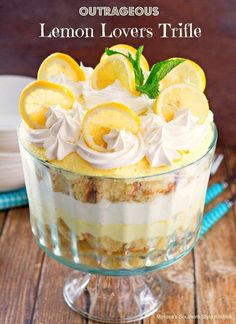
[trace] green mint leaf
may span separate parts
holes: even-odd
[[[151,71],[147,80],[146,83],[152,83],[157,77],[158,82],[162,80],[171,70],[184,61],[184,59],[180,59],[178,58],[176,59],[170,59],[162,61],[153,65]]]
[[[140,46],[137,51],[136,54],[135,58],[132,57],[131,53],[125,54],[118,51],[115,51],[108,48],[105,49],[105,53],[109,56],[119,54],[125,57],[129,60],[133,67],[134,71],[136,87],[142,85],[144,81],[144,77],[143,72],[140,66],[140,57],[141,57],[144,46]]]
[[[140,65],[140,59],[144,48],[143,44],[142,46],[139,46],[136,52],[135,61],[135,70],[137,74],[137,80],[136,85],[139,86],[143,85],[144,79],[144,75],[142,69]]]
[[[150,99],[154,99],[158,96],[159,92],[159,84],[157,80],[153,80],[153,82],[148,84],[145,83],[145,85],[138,86],[137,89],[139,91],[142,93],[146,94]]]
[[[127,58],[127,54],[126,56],[125,54],[118,51],[115,51],[108,48],[105,48],[105,53],[109,56],[119,54]]]
[[[154,99],[156,98],[159,93],[159,83],[171,70],[184,61],[184,59],[170,59],[155,64],[153,65],[150,73],[145,83],[142,87],[138,87],[139,91],[146,94],[149,98]]]
[[[153,65],[149,75],[144,85],[144,76],[143,71],[140,65],[140,60],[144,47],[145,46],[139,46],[136,52],[135,58],[130,54],[132,53],[125,54],[118,51],[115,51],[108,48],[105,49],[105,53],[109,56],[119,54],[125,57],[129,60],[133,67],[135,76],[136,90],[147,95],[149,98],[154,99],[158,96],[159,92],[159,83],[171,70],[184,61],[184,59],[177,58],[175,59],[170,59],[162,61]]]
[[[135,58],[137,63],[140,64],[140,59],[144,48],[143,44],[142,46],[139,46],[136,52],[136,57]]]

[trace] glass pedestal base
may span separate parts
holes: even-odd
[[[157,272],[153,272],[142,275],[134,276],[110,276],[94,275],[77,271],[71,274],[67,279],[65,283],[63,292],[66,303],[75,311],[79,313],[85,317],[95,321],[106,323],[127,323],[142,319],[151,315],[160,307],[163,301],[164,293],[164,288],[162,280]]]

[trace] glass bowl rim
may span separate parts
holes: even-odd
[[[210,151],[215,147],[218,137],[218,133],[216,125],[213,121],[211,124],[212,130],[213,130],[213,134],[211,142],[206,152],[197,159],[185,165],[166,171],[155,174],[141,176],[123,177],[116,176],[92,175],[88,175],[79,173],[64,169],[64,168],[56,166],[48,162],[43,160],[36,156],[28,149],[22,143],[20,135],[19,135],[22,122],[21,122],[17,130],[18,139],[19,143],[28,154],[33,158],[48,168],[52,168],[58,171],[59,172],[64,172],[68,174],[70,174],[74,176],[94,178],[106,179],[121,180],[143,179],[154,178],[159,177],[173,173],[174,173],[194,165],[201,161],[206,156],[207,156]]]

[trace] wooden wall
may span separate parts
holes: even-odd
[[[207,93],[220,133],[221,144],[230,145],[236,145],[236,110],[235,105],[236,91],[235,87],[236,69],[236,0],[163,0],[137,1],[119,0],[119,6],[159,6],[161,14],[157,17],[81,17],[78,13],[78,8],[82,6],[117,5],[118,1],[110,0],[103,1],[43,0],[38,1],[28,0],[1,0],[0,5],[0,74],[22,74],[35,76],[38,67],[43,58],[54,51],[65,51],[88,65],[96,65],[105,47],[117,43],[128,43],[135,46],[145,44],[145,54],[151,63],[165,58],[178,56],[190,58],[197,61],[206,70],[207,80]],[[161,39],[157,36],[150,39],[146,38],[142,39],[127,38],[113,39],[108,38],[104,39],[98,37],[91,39],[45,39],[39,38],[39,22],[44,22],[48,28],[56,27],[81,27],[90,26],[97,30],[101,22],[106,22],[110,29],[117,27],[134,26],[141,27],[146,26],[156,28],[157,24],[163,22],[171,22],[174,26],[179,22],[190,22],[202,28],[202,37],[198,39]]]

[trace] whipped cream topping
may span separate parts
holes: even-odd
[[[206,135],[210,123],[214,119],[212,114],[210,111],[207,119],[203,125],[198,124],[198,118],[192,115],[189,109],[182,109],[176,112],[174,119],[167,123],[163,118],[152,113],[150,113],[146,116],[142,118],[142,127],[145,146],[145,155],[152,167],[156,167],[164,165],[172,165],[177,160],[181,158],[181,151],[189,151],[199,144]]]
[[[27,128],[27,137],[30,142],[40,147],[44,147],[46,151],[45,152],[45,156],[50,160],[55,160],[53,159],[62,160],[66,156],[72,152],[76,151],[76,143],[79,139],[82,119],[84,114],[83,110],[81,106],[78,102],[75,102],[71,110],[67,110],[62,108],[58,105],[54,107],[49,108],[46,114],[46,128],[40,129],[36,129]]]
[[[99,152],[92,149],[88,146],[81,135],[81,126],[84,112],[80,104],[76,102],[72,110],[67,110],[57,106],[49,108],[46,117],[46,128],[34,130],[26,126],[27,139],[37,146],[45,148],[45,155],[48,160],[62,160],[69,154],[76,151],[81,157],[97,169],[112,169],[129,165],[139,162],[144,156],[144,142],[140,133],[137,137],[131,133],[124,130],[111,130],[108,134],[104,135],[104,140],[107,144],[107,152]]]
[[[154,100],[150,99],[144,93],[137,97],[124,88],[118,80],[104,89],[98,90],[92,89],[90,81],[93,68],[86,67],[81,62],[80,65],[85,74],[85,81],[74,82],[66,77],[63,73],[51,77],[50,81],[70,88],[78,100],[74,104],[72,109],[67,110],[60,107],[61,106],[50,107],[46,115],[46,126],[42,129],[31,129],[25,125],[26,135],[28,141],[40,147],[45,147],[45,157],[50,160],[63,160],[69,153],[76,152],[96,169],[110,169],[117,168],[133,164],[139,162],[145,155],[151,167],[157,167],[165,165],[170,166],[180,159],[183,153],[193,150],[198,145],[199,145],[209,130],[209,126],[213,119],[213,113],[210,111],[203,125],[198,124],[198,118],[191,114],[190,109],[182,109],[177,111],[172,121],[166,122],[164,118],[153,113],[152,108]],[[124,130],[112,130],[103,137],[107,145],[106,152],[99,152],[92,149],[86,144],[81,133],[81,126],[85,112],[98,104],[104,103],[108,101],[121,103],[127,106],[138,114],[148,111],[147,116],[140,116],[141,122],[141,130],[138,135],[134,135]]]
[[[85,104],[88,109],[98,104],[109,102],[118,102],[123,104],[127,106],[131,109],[138,114],[152,107],[154,101],[144,94],[139,95],[141,96],[136,96],[131,93],[122,86],[119,80],[116,80],[114,83],[105,88],[101,90],[96,90],[89,87],[84,87],[83,91],[83,95],[85,102]]]
[[[49,81],[55,83],[69,88],[74,94],[76,98],[79,98],[81,94],[82,95],[85,90],[91,89],[90,84],[90,79],[91,75],[93,72],[93,68],[84,66],[82,62],[81,61],[80,66],[83,71],[85,75],[85,81],[82,81],[74,82],[70,79],[63,73],[62,72],[49,78]]]
[[[73,82],[72,80],[68,79],[66,75],[62,73],[51,77],[49,81],[56,83],[69,88],[74,94],[78,100],[82,94],[84,103],[86,109],[89,109],[98,104],[109,102],[116,102],[121,103],[127,106],[131,109],[137,114],[141,113],[146,110],[150,110],[152,106],[154,101],[144,94],[142,94],[139,96],[135,96],[122,86],[119,80],[117,80],[112,84],[105,88],[100,90],[96,90],[91,87],[90,79],[93,72],[93,68],[89,67],[85,67],[81,61],[80,66],[85,74],[85,81]]]
[[[49,78],[49,81],[66,87],[70,89],[78,99],[79,95],[81,95],[82,92],[80,86],[80,82],[74,82],[68,78],[66,76],[64,73],[60,73],[56,75]]]
[[[28,141],[39,147],[45,147],[45,157],[50,160],[62,160],[69,154],[76,151],[82,158],[95,168],[100,169],[112,169],[126,166],[137,163],[145,156],[149,162],[151,167],[157,167],[165,165],[170,166],[174,164],[176,160],[180,159],[183,152],[190,151],[199,145],[209,130],[209,125],[213,120],[213,115],[210,111],[207,118],[203,125],[198,124],[198,118],[192,115],[189,109],[184,109],[177,111],[173,120],[166,122],[162,117],[150,112],[145,116],[141,116],[141,131],[137,136],[125,130],[120,130],[112,129],[108,134],[104,135],[104,141],[107,143],[106,152],[99,152],[90,148],[85,142],[81,133],[81,127],[85,111],[79,103],[75,102],[72,109],[68,110],[64,109],[59,106],[49,108],[46,117],[46,127],[42,129],[31,129],[25,125]]]
[[[104,140],[107,144],[108,152],[99,152],[89,148],[82,137],[80,138],[77,149],[77,153],[94,167],[98,169],[110,169],[122,167],[129,165],[134,164],[141,160],[144,156],[144,143],[141,134],[139,134],[136,136],[131,133],[124,130],[116,131],[118,130],[111,130],[108,134],[104,135]]]

